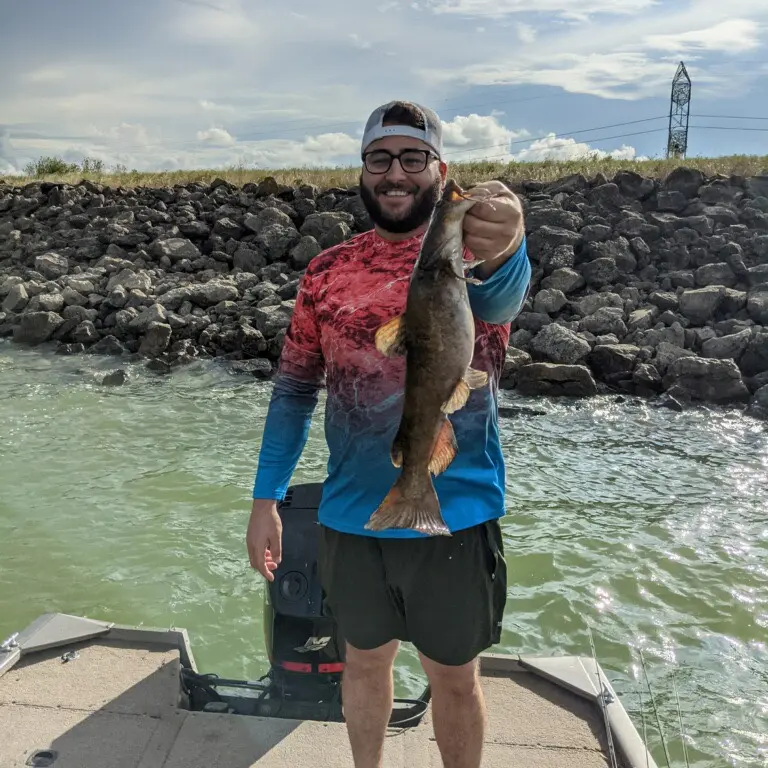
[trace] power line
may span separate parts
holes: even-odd
[[[768,117],[752,116],[742,116],[722,115],[700,114],[691,114],[691,117],[715,118],[722,119],[756,120],[768,120]]]
[[[667,130],[666,128],[659,128],[642,131],[627,133],[610,136],[589,139],[590,142],[597,142],[620,138],[663,132]],[[502,154],[497,154],[475,159],[475,161],[483,161],[506,157],[508,153],[500,153]],[[547,139],[551,137],[543,137]]]
[[[726,130],[731,131],[736,130],[745,131],[768,132],[768,128],[751,127],[741,126],[706,126],[694,125],[690,127],[700,130]]]
[[[526,144],[545,139],[568,137],[585,133],[589,133],[627,125],[631,125],[641,123],[662,119],[666,119],[666,115],[600,126],[555,134],[550,133],[542,136],[529,138],[483,146],[470,149],[456,150],[444,153],[446,155],[457,154],[463,152],[472,152],[484,149],[494,149],[494,148]]]

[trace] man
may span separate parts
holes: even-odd
[[[506,594],[506,570],[499,519],[504,513],[504,460],[499,443],[496,396],[512,321],[527,296],[531,270],[526,251],[522,210],[518,198],[500,182],[483,182],[496,196],[490,203],[477,203],[465,217],[466,258],[482,260],[470,273],[484,282],[467,285],[476,323],[476,344],[472,367],[488,372],[489,385],[473,392],[464,408],[450,416],[460,451],[452,463],[434,482],[451,536],[427,537],[410,530],[366,531],[363,526],[389,490],[399,471],[391,465],[390,448],[401,414],[405,359],[384,357],[375,349],[374,336],[378,327],[404,309],[410,277],[430,215],[446,179],[440,120],[433,111],[409,102],[389,102],[371,113],[362,140],[361,197],[375,227],[314,257],[303,276],[290,326],[287,332],[263,436],[246,539],[251,565],[271,581],[281,558],[281,527],[276,504],[284,495],[302,451],[320,386],[327,384],[325,431],[330,457],[318,518],[321,525],[319,568],[328,607],[347,642],[342,690],[345,718],[356,768],[380,768],[393,698],[392,666],[401,640],[414,643],[431,686],[435,736],[445,767],[474,768],[480,765],[486,709],[477,677],[477,655],[499,641]]]

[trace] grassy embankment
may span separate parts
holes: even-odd
[[[21,185],[34,181],[51,181],[75,184],[86,179],[113,187],[165,187],[193,182],[209,183],[218,178],[222,178],[238,186],[272,176],[281,184],[292,185],[311,183],[321,188],[336,187],[349,187],[357,184],[359,167],[298,168],[282,169],[254,169],[239,167],[175,171],[144,172],[124,170],[106,171],[98,164],[85,163],[83,167],[64,163],[55,158],[44,158],[30,167],[31,175],[0,177],[6,184]],[[512,182],[524,180],[549,182],[579,172],[589,179],[602,172],[609,179],[620,169],[632,170],[646,177],[663,178],[673,169],[682,165],[698,169],[710,176],[715,174],[749,176],[768,173],[768,156],[733,155],[713,158],[687,158],[683,160],[654,159],[641,161],[632,161],[588,158],[570,161],[550,161],[523,163],[500,163],[488,161],[475,161],[449,164],[449,174],[464,186],[488,179],[499,178]]]

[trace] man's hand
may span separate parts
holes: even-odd
[[[269,581],[274,581],[273,571],[280,565],[282,553],[282,524],[277,509],[277,502],[272,499],[254,499],[251,513],[246,534],[246,542],[251,566],[257,570]]]
[[[464,243],[476,259],[484,262],[475,269],[475,275],[482,279],[488,277],[518,249],[525,235],[522,204],[517,196],[504,184],[494,180],[479,183],[469,190],[482,188],[490,190],[494,195],[486,202],[476,203],[467,213],[463,220]]]

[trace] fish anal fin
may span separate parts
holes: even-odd
[[[400,315],[393,318],[378,328],[375,335],[375,342],[377,350],[389,358],[395,356],[405,354],[405,329],[404,316]]]
[[[455,457],[458,451],[458,446],[452,424],[447,417],[444,420],[434,445],[428,468],[433,475],[438,475],[447,469]]]

